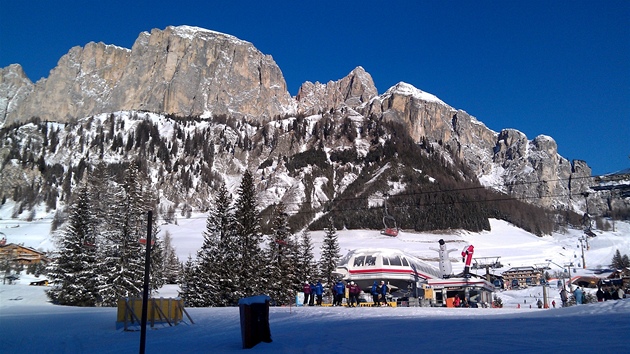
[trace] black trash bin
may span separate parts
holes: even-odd
[[[268,343],[272,342],[271,337],[269,323],[269,309],[270,297],[263,295],[239,299],[240,320],[243,348],[246,349],[251,348],[262,341]]]

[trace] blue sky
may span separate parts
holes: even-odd
[[[506,128],[517,128],[531,139],[543,133],[557,140],[560,154],[566,158],[585,160],[597,176],[630,167],[630,1],[403,1],[220,1],[41,1],[0,1],[0,67],[19,62],[33,82],[45,76],[71,47],[94,41],[130,48],[140,32],[172,25],[192,25],[227,33],[248,41],[264,53],[272,55],[284,74],[290,93],[294,96],[302,82],[338,80],[360,65],[372,75],[380,94],[401,80],[435,95],[453,107],[465,110],[496,131]]]

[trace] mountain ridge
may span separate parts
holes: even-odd
[[[359,65],[345,77],[325,84],[305,82],[295,97],[290,96],[280,69],[269,55],[262,54],[251,43],[226,34],[190,26],[169,27],[141,33],[131,49],[91,42],[84,47],[74,47],[61,58],[49,77],[32,84],[18,64],[0,70],[0,97],[6,97],[0,106],[0,126],[7,127],[23,124],[31,120],[64,122],[93,121],[93,116],[117,112],[156,113],[181,120],[198,119],[219,122],[225,132],[213,134],[224,142],[213,146],[214,156],[206,166],[215,172],[220,162],[224,181],[243,171],[268,165],[277,167],[297,166],[305,173],[301,160],[338,167],[318,177],[303,175],[280,189],[296,193],[295,200],[321,206],[346,188],[338,181],[359,177],[362,166],[347,168],[334,161],[321,162],[318,157],[299,154],[325,147],[327,159],[350,159],[341,152],[351,149],[359,152],[369,129],[382,127],[381,121],[402,125],[413,141],[447,162],[454,170],[465,166],[486,187],[552,210],[566,209],[584,213],[588,206],[602,214],[628,205],[602,195],[587,201],[580,195],[589,191],[591,170],[583,160],[568,161],[558,154],[557,143],[550,137],[540,136],[530,140],[517,129],[504,129],[497,133],[464,111],[456,109],[431,94],[401,82],[379,95],[371,76]],[[303,194],[314,188],[303,183],[304,177],[312,183],[328,183],[330,190],[320,202]],[[373,149],[385,146],[392,133],[385,130],[369,146]],[[134,137],[119,136],[111,149],[118,150],[120,144],[130,144]],[[261,195],[271,195],[268,188],[261,187]],[[3,157],[10,160],[11,152],[4,151]],[[281,186],[286,182],[279,176],[276,181]],[[275,191],[275,201],[283,199]],[[149,139],[156,144],[160,137]],[[186,134],[198,134],[198,129]]]

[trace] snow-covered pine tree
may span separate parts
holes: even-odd
[[[82,185],[75,194],[76,198],[71,206],[69,222],[59,241],[59,253],[49,267],[48,274],[53,285],[47,292],[48,297],[54,302],[62,305],[83,306],[95,306],[99,301],[96,279],[96,271],[98,264],[96,256],[96,225],[97,221],[92,213],[90,201],[92,199],[86,185]]]
[[[308,229],[304,229],[299,236],[298,249],[298,255],[296,258],[297,263],[298,285],[299,285],[300,280],[312,280],[319,277],[317,265],[314,257],[312,239]]]
[[[219,281],[216,306],[233,306],[237,304],[239,299],[245,296],[242,288],[240,275],[234,270],[241,260],[241,251],[237,231],[237,223],[235,218],[231,195],[225,185],[220,185],[215,201],[218,224],[220,227],[220,233],[218,261],[215,265],[217,274]]]
[[[321,257],[319,265],[321,277],[326,281],[325,288],[329,290],[332,285],[334,280],[333,273],[341,256],[339,242],[338,244],[338,239],[332,218],[330,218],[329,226],[326,231],[323,241],[321,252]]]
[[[147,212],[151,208],[146,206],[139,174],[136,163],[131,163],[126,171],[122,187],[115,193],[112,204],[108,211],[107,221],[109,228],[104,234],[104,249],[101,273],[103,278],[99,285],[104,304],[111,306],[115,306],[118,299],[129,297],[137,297],[141,296],[144,280],[144,256],[143,245],[139,242],[141,238],[146,238]]]
[[[182,270],[181,264],[176,254],[176,250],[172,244],[172,237],[170,233],[166,231],[163,236],[164,250],[164,259],[162,264],[164,277],[166,284],[177,284],[180,274]]]
[[[156,226],[156,219],[153,222],[154,233],[152,235],[150,277],[150,293],[153,293],[160,289],[166,282],[164,271],[164,245],[162,240],[157,236],[158,230]],[[143,257],[145,257],[146,251],[146,244],[143,247]]]
[[[189,255],[188,259],[183,266],[183,270],[181,275],[179,295],[184,301],[186,307],[200,307],[205,306],[205,300],[202,296],[203,292],[199,290],[198,286],[201,282],[198,277],[199,273],[197,269],[198,265],[193,261],[191,256]]]
[[[235,203],[236,239],[240,257],[235,265],[234,270],[238,279],[239,287],[243,292],[243,296],[248,296],[259,295],[262,290],[261,285],[265,282],[263,278],[264,260],[260,246],[262,239],[260,215],[257,209],[257,203],[253,178],[250,172],[246,170],[243,176],[241,183],[237,192],[238,196]]]
[[[197,253],[198,273],[197,277],[201,283],[196,286],[200,292],[199,296],[204,299],[204,306],[224,306],[233,303],[236,299],[232,298],[235,289],[232,284],[232,275],[229,266],[230,262],[225,259],[231,246],[228,241],[233,237],[234,223],[231,206],[231,198],[225,186],[220,186],[212,207],[210,208],[206,222],[206,228],[203,234],[204,240],[202,246]]]
[[[288,218],[285,205],[281,202],[274,207],[274,217],[272,221],[271,234],[269,237],[269,246],[265,252],[267,260],[265,266],[265,270],[266,277],[264,281],[265,292],[279,305],[287,305],[292,302],[295,295],[296,285],[296,270],[296,265],[294,257],[296,245],[292,239],[290,229],[288,225]]]
[[[623,269],[627,267],[630,267],[630,263],[629,259],[627,255],[622,256],[619,250],[620,249],[617,249],[611,261],[610,267],[614,269]]]

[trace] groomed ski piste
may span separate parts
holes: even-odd
[[[539,309],[534,303],[543,295],[540,285],[524,289],[495,292],[503,301],[503,308],[385,307],[270,307],[271,343],[260,343],[250,350],[257,353],[355,353],[367,351],[387,351],[402,352],[439,351],[445,353],[555,353],[569,351],[630,352],[630,299],[619,300],[561,308]],[[0,353],[138,353],[140,332],[116,329],[116,308],[84,308],[52,305],[45,296],[45,286],[30,286],[29,282],[42,280],[23,273],[15,285],[0,285]],[[504,267],[494,271],[499,273],[512,267],[539,264],[549,259],[561,265],[570,262],[582,262],[578,238],[584,235],[578,229],[543,237],[534,236],[503,221],[491,220],[492,231],[479,233],[456,231],[437,233],[415,233],[402,231],[394,238],[380,234],[379,230],[337,230],[342,255],[359,248],[394,248],[417,256],[438,267],[437,253],[433,250],[441,238],[456,249],[473,243],[476,257],[499,257]],[[243,351],[238,307],[230,308],[186,308],[195,323],[183,322],[175,327],[159,326],[147,332],[146,353],[226,353]],[[614,231],[595,231],[597,236],[590,239],[590,249],[585,251],[586,269],[576,266],[572,275],[593,275],[599,268],[607,268],[617,248],[623,254],[630,254],[630,224],[617,222]],[[9,243],[20,243],[36,249],[47,250],[54,248],[47,216],[42,212],[31,222],[10,219],[11,205],[4,205],[0,210],[0,231],[6,235]],[[178,225],[161,225],[161,232],[170,231],[180,260],[194,255],[201,244],[205,220],[204,215],[194,215],[189,219],[178,219]],[[549,302],[560,304],[559,290],[553,280],[548,290]],[[315,255],[318,259],[324,232],[312,232]],[[155,297],[177,297],[177,285],[168,285]],[[463,264],[456,254],[453,258],[453,273],[462,272]],[[560,269],[550,263],[551,272]],[[485,270],[471,270],[483,274]]]

